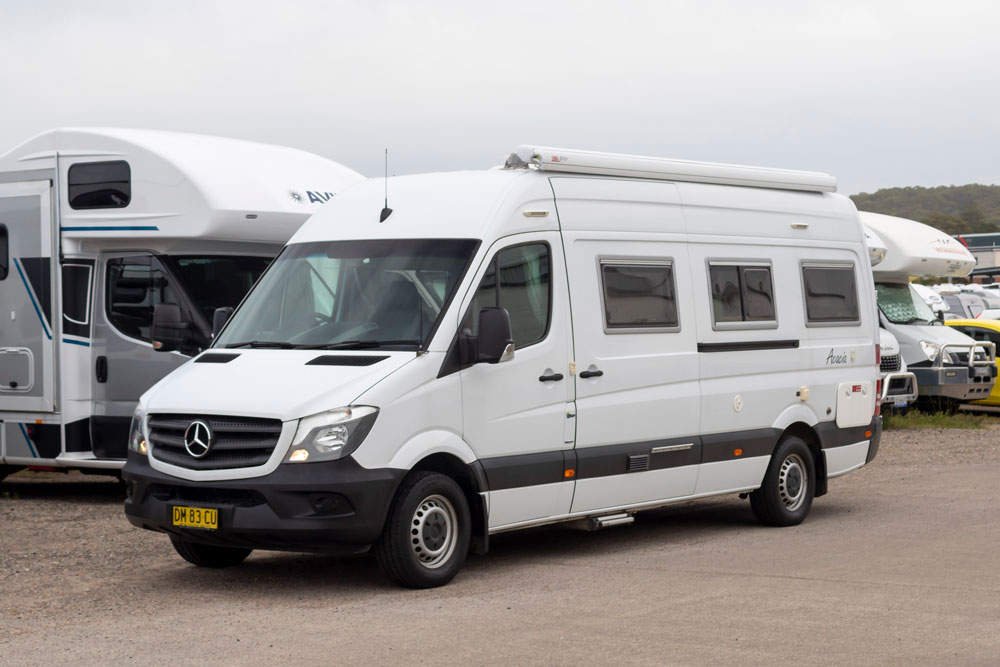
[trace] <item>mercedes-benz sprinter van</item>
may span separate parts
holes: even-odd
[[[864,466],[875,457],[880,437],[876,309],[870,263],[856,209],[830,175],[541,148],[522,148],[496,170],[409,176],[361,183],[338,195],[299,230],[218,335],[212,347],[146,392],[134,417],[127,466],[126,516],[136,526],[167,533],[182,557],[201,566],[236,565],[254,548],[351,553],[373,547],[390,579],[412,588],[442,585],[456,575],[470,549],[485,552],[489,534],[569,520],[594,528],[630,522],[636,511],[717,494],[748,494],[754,513],[766,525],[801,523],[832,478]]]

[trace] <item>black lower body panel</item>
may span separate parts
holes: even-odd
[[[395,491],[407,471],[394,469],[364,469],[351,458],[323,463],[284,464],[267,476],[225,481],[191,482],[154,470],[146,457],[131,452],[122,474],[128,485],[125,513],[132,525],[169,534],[182,539],[212,545],[273,550],[342,553],[357,552],[379,539]],[[172,525],[173,506],[213,508],[218,510],[218,529],[183,528]]]

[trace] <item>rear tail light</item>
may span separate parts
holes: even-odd
[[[875,362],[876,366],[880,366],[881,362],[881,355],[880,344],[876,344],[875,347],[875,354],[876,360]]]
[[[873,417],[877,417],[881,415],[881,404],[882,384],[882,380],[878,379],[876,386],[876,399],[874,413]]]

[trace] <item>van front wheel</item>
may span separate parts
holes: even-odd
[[[774,526],[790,526],[800,524],[809,513],[815,492],[815,467],[811,451],[806,443],[800,437],[790,436],[781,441],[773,454],[761,487],[749,495],[752,511],[761,524]]]
[[[470,511],[464,493],[455,481],[444,475],[428,472],[415,472],[406,479],[397,493],[381,537],[375,548],[379,564],[393,582],[411,588],[430,588],[444,585],[452,580],[464,563],[469,548],[471,533]]]

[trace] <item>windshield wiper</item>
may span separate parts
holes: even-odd
[[[398,340],[378,340],[371,339],[367,340],[352,340],[326,344],[298,346],[303,349],[319,349],[328,350],[351,349],[365,349],[396,345],[420,345],[421,341],[412,339]]]
[[[291,343],[276,341],[249,341],[237,343],[226,344],[224,348],[238,348],[242,347],[257,348],[289,349],[293,349],[299,347]]]

